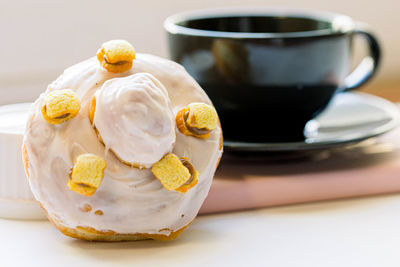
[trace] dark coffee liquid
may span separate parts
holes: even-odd
[[[283,33],[300,32],[327,29],[331,28],[331,24],[330,22],[308,18],[296,17],[286,17],[254,16],[234,16],[230,17],[208,18],[190,20],[180,23],[179,25],[194,29],[198,29],[211,31],[234,32],[261,33]]]
[[[287,142],[304,140],[303,129],[307,121],[319,114],[326,106],[337,89],[336,85],[289,86],[272,86],[226,85],[206,84],[202,83],[201,85],[213,101],[221,120],[225,140],[233,141],[262,142]]]

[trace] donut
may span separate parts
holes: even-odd
[[[130,43],[123,40],[112,40],[103,44],[94,57],[67,68],[32,105],[23,140],[23,157],[25,169],[33,195],[40,204],[49,219],[63,234],[75,238],[94,241],[124,241],[148,239],[171,240],[180,235],[193,221],[209,191],[215,171],[222,155],[222,131],[217,113],[207,95],[192,77],[177,63],[153,55],[137,53]]]

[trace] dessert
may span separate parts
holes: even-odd
[[[60,231],[71,237],[89,240],[114,241],[147,239],[170,240],[176,238],[195,218],[209,190],[213,176],[222,154],[222,132],[217,114],[205,92],[179,64],[151,55],[137,53],[127,41],[115,40],[104,43],[98,51],[97,56],[77,64],[65,70],[33,104],[27,125],[23,145],[23,156],[27,174],[33,194],[46,212],[49,219]]]

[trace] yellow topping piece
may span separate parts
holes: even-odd
[[[96,155],[87,153],[82,155],[78,156],[75,166],[73,167],[70,180],[68,182],[68,187],[73,191],[86,196],[90,196],[94,194],[101,183],[104,176],[104,169],[106,168],[106,164],[105,160],[100,157]]]
[[[164,188],[170,191],[175,190],[186,183],[191,179],[192,175],[187,167],[186,167],[178,156],[172,153],[168,153],[159,161],[152,166],[152,171],[156,178],[160,181]]]
[[[186,123],[191,127],[199,129],[212,130],[216,128],[217,126],[218,121],[218,117],[215,108],[207,104],[203,103],[192,103],[188,105],[189,113]]]
[[[131,44],[124,40],[111,40],[103,44],[97,53],[97,58],[101,65],[103,67],[110,72],[115,73],[121,73],[129,70],[132,66],[132,61],[135,59],[136,55],[134,47]]]
[[[189,136],[193,136],[204,139],[209,138],[210,132],[216,128],[218,123],[218,116],[214,107],[204,103],[190,103],[188,107],[181,110],[177,113],[176,117],[176,121],[178,129],[184,134]]]
[[[68,186],[70,190],[74,191],[79,194],[86,196],[91,196],[96,192],[97,188],[87,186],[83,184],[77,184],[73,182],[70,180],[68,180],[67,186]]]
[[[42,106],[41,111],[44,119],[48,122],[52,124],[59,124],[69,120],[76,116],[79,112],[81,107],[81,102],[76,93],[69,89],[65,89],[61,90],[56,90],[51,92],[46,96],[44,105]]]
[[[191,175],[190,179],[184,184],[175,190],[182,193],[185,193],[190,189],[194,187],[198,183],[198,179],[199,173],[189,161],[189,159],[185,157],[181,157],[181,160],[184,166],[187,167]]]

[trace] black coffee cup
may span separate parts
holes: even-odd
[[[169,49],[171,58],[183,65],[186,69],[199,83],[211,98],[220,116],[225,139],[230,141],[251,142],[290,142],[304,140],[304,127],[307,122],[323,111],[336,93],[351,90],[357,88],[373,76],[378,66],[380,58],[380,49],[376,38],[367,30],[354,22],[347,16],[327,12],[283,9],[264,9],[258,10],[241,9],[237,10],[209,10],[190,12],[168,17],[164,25],[168,33]],[[364,36],[369,46],[369,55],[365,57],[355,70],[351,73],[352,43],[355,35]]]

